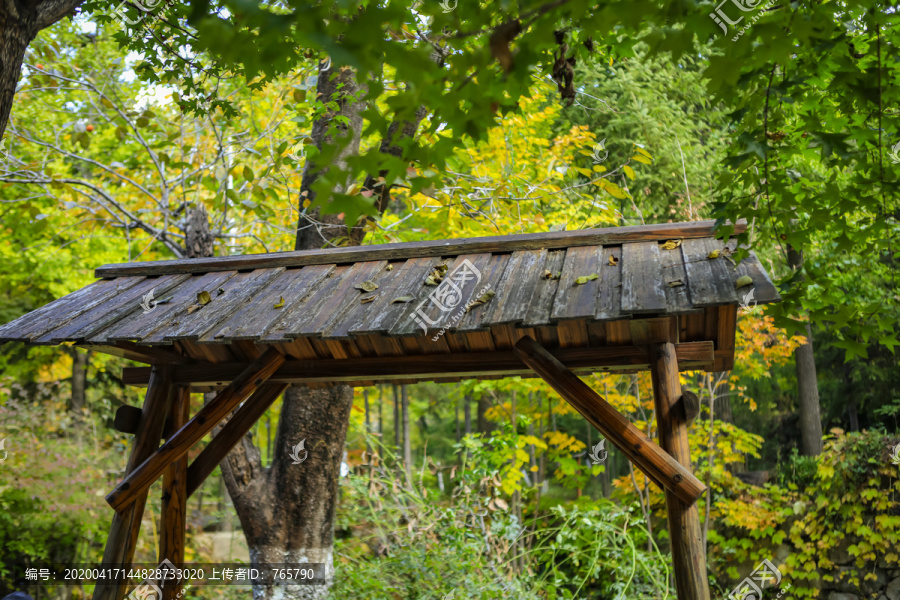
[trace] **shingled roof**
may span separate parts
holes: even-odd
[[[108,265],[95,270],[100,280],[0,327],[0,340],[54,345],[67,341],[145,362],[222,364],[247,362],[274,344],[294,358],[326,367],[325,362],[353,358],[381,358],[468,354],[508,350],[521,335],[532,335],[548,348],[577,350],[632,346],[636,321],[676,315],[682,343],[713,342],[716,357],[695,365],[718,370],[731,366],[736,305],[752,289],[756,303],[780,301],[779,294],[754,254],[734,266],[722,241],[713,238],[714,221],[686,223],[341,248],[322,250]],[[749,275],[753,287],[735,288],[738,278]],[[680,240],[678,247],[666,249],[666,240]],[[469,376],[451,368],[447,375]],[[377,362],[372,362],[373,377],[378,377]],[[489,370],[484,376],[505,374]]]

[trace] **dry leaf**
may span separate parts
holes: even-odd
[[[413,296],[407,295],[406,296],[402,296],[398,297],[393,300],[392,300],[391,304],[396,303],[406,303],[414,300],[415,298]]]
[[[361,299],[361,304],[364,304],[372,302],[379,295],[377,294],[367,297]]]
[[[619,260],[618,258],[613,255],[610,255],[608,259],[608,266],[616,266]]]
[[[386,271],[392,271],[394,267],[392,264],[388,264],[386,267]]]
[[[190,314],[202,307],[198,304],[194,304],[190,306],[189,306],[186,313]]]
[[[439,285],[439,282],[435,280],[435,279],[433,275],[429,275],[426,279],[425,281],[425,285],[431,286],[435,286]]]
[[[749,285],[753,285],[753,281],[751,277],[747,275],[745,275],[738,278],[735,283],[735,287],[738,288],[744,287]]]
[[[442,276],[446,274],[449,268],[449,265],[445,264],[440,264],[434,269]]]
[[[277,308],[281,308],[284,306],[285,302],[283,297],[280,297],[280,298],[279,302],[274,305],[274,308],[279,309]]]
[[[508,510],[508,505],[506,501],[501,498],[497,498],[493,500],[495,504],[499,509],[505,510]]]
[[[678,239],[676,240],[670,240],[666,241],[663,245],[663,249],[670,250],[674,249],[680,246],[684,240]]]
[[[210,293],[204,290],[197,294],[197,302],[201,307],[211,302],[211,298]]]
[[[367,280],[354,286],[354,288],[361,290],[364,292],[371,292],[378,288],[378,285],[373,282],[369,280]]]
[[[719,257],[722,251],[718,250],[713,250],[711,251],[710,251],[707,257],[709,259],[714,259]]]
[[[541,277],[544,279],[548,279],[552,278],[552,272],[549,270],[544,270],[544,271]]]
[[[599,274],[594,273],[586,276],[577,277],[575,280],[575,285],[581,285],[586,283],[589,281],[595,280],[599,278]]]
[[[490,290],[482,295],[467,307],[466,312],[473,307],[485,304],[489,301],[496,295],[494,291]]]
[[[684,282],[682,280],[678,279],[678,280],[669,281],[668,284],[669,287],[676,287],[683,286]]]
[[[224,288],[219,287],[217,291],[217,295],[221,295],[225,293],[225,292]]]

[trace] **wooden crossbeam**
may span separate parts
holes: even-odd
[[[149,458],[159,446],[166,416],[173,398],[172,366],[158,366],[153,369],[142,412],[142,417],[134,441],[126,469],[129,473],[133,473],[135,468]],[[147,498],[147,487],[134,495],[128,507],[114,515],[103,557],[102,565],[104,569],[129,569],[133,559],[138,535]],[[104,579],[97,582],[93,600],[121,600],[125,592],[127,581],[123,579]]]
[[[705,555],[697,504],[666,490],[667,517],[673,560],[677,596],[679,600],[710,600],[710,594]],[[665,342],[650,345],[652,359],[651,372],[660,444],[664,450],[689,472],[691,464],[687,422],[679,376],[676,354],[672,343]]]
[[[176,273],[204,273],[222,271],[332,264],[343,264],[364,261],[395,260],[468,254],[622,244],[632,242],[664,240],[670,238],[703,238],[715,235],[715,220],[673,224],[658,224],[600,229],[581,230],[460,239],[345,247],[252,255],[243,255],[106,265],[95,269],[95,276],[103,278],[138,275],[151,276]],[[733,226],[735,235],[745,232],[747,225],[743,218]]]
[[[521,358],[513,351],[496,351],[450,354],[288,361],[272,375],[269,381],[273,383],[301,384],[321,382],[370,381],[389,381],[401,379],[529,375],[532,371],[522,364]],[[575,348],[555,349],[550,352],[571,371],[595,371],[605,369],[647,370],[650,360],[648,348],[641,346]],[[229,382],[248,366],[244,363],[207,364],[183,365],[175,368],[175,382],[179,385],[191,385],[197,387],[221,386]],[[679,365],[685,370],[701,369],[713,365],[713,341],[676,344]],[[122,381],[129,385],[146,385],[150,368],[142,367],[123,368]]]
[[[554,389],[597,429],[636,466],[659,486],[671,492],[686,503],[692,505],[707,487],[686,468],[656,444],[604,399],[596,393],[535,340],[526,336],[519,340],[513,347],[521,359]]]
[[[186,493],[189,498],[228,453],[241,439],[284,391],[288,385],[281,383],[267,383],[262,385],[250,396],[200,454],[191,464],[187,471],[187,486]]]
[[[146,459],[123,480],[105,499],[117,512],[121,511],[143,494],[171,463],[185,455],[191,447],[206,435],[225,417],[273,374],[285,361],[284,357],[276,348],[270,348],[246,368],[210,402],[205,406],[183,427],[179,430],[154,454]]]

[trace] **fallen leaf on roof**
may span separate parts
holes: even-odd
[[[282,308],[285,304],[285,302],[283,297],[280,297],[280,301],[275,304],[274,304],[273,308],[277,308],[275,309]]]
[[[595,273],[590,275],[577,277],[575,280],[575,285],[581,285],[593,280],[599,279],[599,275]]]
[[[544,279],[550,279],[552,276],[552,272],[549,270],[544,270],[542,277]]]
[[[613,255],[610,255],[608,259],[608,266],[616,266],[619,260],[618,258]]]
[[[682,280],[678,279],[678,280],[669,281],[668,284],[669,287],[676,287],[683,286],[684,282]]]
[[[391,304],[396,303],[406,303],[411,301],[415,299],[413,296],[409,295],[404,295],[406,296],[401,296],[396,298],[392,300]]]
[[[485,304],[491,300],[496,294],[494,291],[490,290],[483,294],[477,299],[474,302],[470,303],[466,310],[466,312],[472,308],[481,305]]]
[[[190,314],[202,307],[198,304],[192,304],[194,305],[189,306],[186,313]]]
[[[719,257],[722,251],[718,250],[713,250],[711,251],[710,251],[707,257],[709,259],[714,259]]]
[[[197,302],[201,307],[211,302],[211,296],[208,291],[204,291],[198,292],[197,297]]]
[[[225,292],[224,288],[219,287],[217,291],[217,295],[221,295],[225,293]]]
[[[681,245],[683,240],[678,239],[676,240],[669,240],[664,243],[662,247],[667,250],[671,250],[676,248]]]
[[[374,295],[367,297],[361,299],[361,304],[364,304],[372,302],[378,295],[379,294],[374,294]]]
[[[436,280],[433,274],[427,277],[425,281],[425,285],[434,286],[440,285],[439,284],[440,280]]]
[[[373,291],[378,288],[378,285],[373,282],[369,280],[366,280],[354,286],[354,288],[361,290],[364,292],[369,292]]]
[[[394,267],[392,264],[388,264],[386,267],[386,271],[392,271]]]
[[[738,288],[744,287],[749,285],[753,285],[753,281],[751,277],[747,275],[745,275],[738,278],[735,283],[735,287]]]

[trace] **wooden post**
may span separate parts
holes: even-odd
[[[666,490],[667,517],[673,561],[677,595],[679,600],[710,600],[705,550],[702,540],[698,508],[695,502],[687,502]],[[687,422],[683,402],[677,361],[674,345],[670,342],[650,344],[652,381],[654,392],[659,436],[661,447],[689,471],[691,464]]]
[[[187,480],[187,456],[183,456],[171,463],[163,476],[163,488],[158,562],[169,561],[180,569],[184,563],[186,526]],[[179,386],[175,392],[170,415],[171,432],[177,431],[186,424],[190,416],[190,388]],[[175,600],[182,585],[180,581],[163,579],[159,583],[163,593],[161,600]]]
[[[159,446],[167,413],[173,397],[173,371],[171,366],[153,366],[139,426],[135,436],[126,469],[129,473],[155,452]],[[133,558],[148,493],[144,489],[126,509],[114,515],[103,557],[102,565],[104,569],[129,569]],[[123,600],[128,581],[124,579],[98,580],[92,600]]]
[[[225,417],[273,374],[285,361],[284,355],[274,348],[270,348],[252,363],[186,424],[171,437],[160,449],[141,463],[106,497],[107,502],[118,511],[122,511],[148,489],[151,484],[161,475],[172,462],[187,454],[191,447],[205,436]]]
[[[656,444],[532,338],[525,336],[516,343],[514,348],[524,362],[552,387],[614,445],[621,451],[656,484],[691,504],[706,490],[706,486],[686,468]]]

